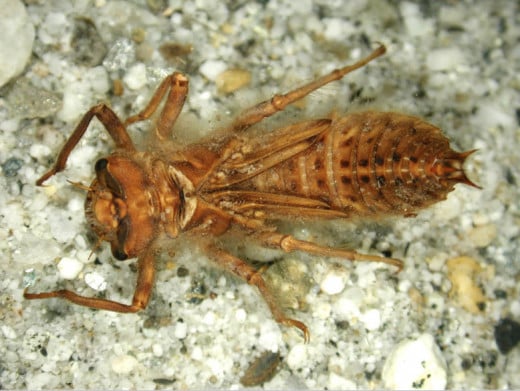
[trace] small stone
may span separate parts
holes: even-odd
[[[499,349],[502,354],[506,354],[510,352],[520,341],[520,323],[508,318],[505,318],[500,320],[494,329],[494,335],[496,343]]]
[[[344,377],[332,372],[333,373],[330,373],[328,378],[327,389],[332,390],[353,390],[357,389],[356,385],[357,384],[352,381]]]
[[[74,22],[74,26],[71,43],[73,60],[76,64],[85,66],[86,67],[94,67],[101,64],[108,51],[108,50],[93,21],[84,17],[77,17]]]
[[[247,314],[245,310],[241,308],[237,310],[235,314],[235,318],[237,322],[242,323],[246,320],[247,316]]]
[[[143,63],[137,63],[130,68],[126,74],[123,79],[126,84],[130,89],[134,90],[138,90],[144,87],[147,83],[147,77],[146,68]]]
[[[12,327],[8,325],[2,325],[1,328],[3,334],[6,338],[10,339],[14,339],[17,337],[16,333]]]
[[[186,323],[181,322],[177,322],[175,326],[174,332],[174,336],[179,339],[183,339],[186,338],[187,334],[187,327]]]
[[[0,9],[0,87],[4,85],[11,79],[21,73],[24,69],[31,56],[35,33],[34,28],[28,17],[26,10],[22,1],[18,0],[3,0]]]
[[[365,325],[366,329],[370,331],[376,330],[380,327],[381,323],[381,314],[379,310],[375,309],[370,309],[362,314],[360,317],[361,322]]]
[[[249,387],[262,384],[273,378],[277,371],[281,360],[279,352],[264,351],[261,355],[254,360],[252,362],[241,378],[240,383],[244,386]]]
[[[36,159],[41,159],[48,156],[51,152],[51,149],[46,145],[36,143],[32,145],[31,144],[29,151],[30,156]]]
[[[216,85],[220,93],[227,94],[231,93],[250,84],[251,80],[251,74],[249,71],[240,69],[229,69],[217,75],[216,81]]]
[[[103,276],[95,272],[91,272],[86,274],[84,280],[85,278],[85,283],[93,289],[99,291],[103,291],[107,288],[107,284]]]
[[[434,338],[429,334],[423,334],[414,340],[405,340],[398,344],[390,354],[385,362],[382,371],[382,378],[385,388],[394,389],[420,389],[441,390],[445,389],[447,381],[447,374],[446,363],[439,348],[435,343]]]
[[[117,40],[115,42],[109,50],[103,61],[103,66],[110,72],[122,70],[126,70],[134,60],[136,55],[134,46],[131,40],[126,38]]]
[[[465,256],[449,259],[446,263],[448,270],[448,278],[452,285],[450,292],[450,297],[456,301],[463,308],[472,313],[481,313],[484,308],[487,300],[478,284],[475,281],[477,274],[481,272],[481,268],[477,261],[472,258]]]
[[[434,31],[434,24],[433,20],[424,18],[422,14],[421,15],[420,5],[410,1],[404,1],[400,3],[400,10],[404,25],[409,34],[414,37],[426,36],[432,34]]]
[[[473,228],[469,230],[466,236],[472,242],[474,246],[480,248],[484,248],[488,246],[495,238],[497,234],[497,229],[495,224],[491,223],[488,224],[480,225]]]
[[[224,72],[227,66],[224,61],[210,60],[205,62],[201,65],[199,70],[201,74],[209,80],[215,81],[218,76],[223,72]]]
[[[135,357],[125,354],[118,356],[114,357],[111,361],[111,367],[114,372],[120,374],[127,374],[131,372],[138,363],[137,359]]]
[[[64,279],[71,280],[76,278],[83,268],[83,263],[73,258],[63,257],[57,266],[60,274],[60,277]]]
[[[185,44],[174,42],[167,42],[162,44],[159,48],[159,52],[164,59],[170,63],[175,64],[180,60],[187,57],[193,50],[193,46],[189,44]]]
[[[21,118],[44,118],[55,114],[61,107],[61,100],[58,95],[50,91],[34,86],[25,78],[19,78],[12,86],[7,95],[7,101],[12,110],[14,116]]]
[[[287,356],[286,362],[289,367],[294,371],[298,369],[306,362],[307,358],[307,349],[305,345],[300,343],[294,346],[289,352]]]
[[[450,48],[445,48],[435,49],[428,51],[427,57],[426,64],[430,69],[432,71],[453,71],[457,67],[465,63],[465,60],[461,50],[455,47]]]
[[[163,354],[163,349],[161,345],[157,343],[152,345],[152,350],[153,354],[157,357],[161,357]]]
[[[20,159],[13,157],[12,157],[8,159],[2,164],[2,170],[4,174],[4,176],[8,177],[12,177],[16,176],[18,172],[23,165],[23,161]]]
[[[326,274],[325,278],[321,281],[320,287],[323,292],[329,295],[334,295],[339,293],[343,291],[345,284],[344,278],[340,275],[333,272],[331,272]]]

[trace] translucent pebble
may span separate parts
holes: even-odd
[[[87,273],[85,276],[85,283],[88,285],[93,289],[99,291],[103,291],[107,288],[107,284],[103,276],[95,272],[91,272],[93,273]]]

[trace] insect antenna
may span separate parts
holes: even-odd
[[[88,257],[88,259],[92,259],[91,258],[94,254],[101,246],[102,242],[105,240],[105,236],[101,235],[99,235],[96,242],[93,247]]]

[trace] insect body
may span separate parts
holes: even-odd
[[[87,221],[100,240],[109,242],[116,259],[138,258],[137,286],[131,305],[105,299],[84,297],[68,290],[23,294],[28,299],[59,297],[84,306],[121,312],[135,312],[146,307],[153,287],[155,270],[154,259],[164,239],[193,235],[211,238],[219,236],[234,226],[241,227],[242,234],[255,238],[265,246],[357,261],[383,262],[402,269],[402,261],[324,246],[277,232],[274,221],[292,216],[323,219],[396,215],[409,215],[442,199],[459,183],[475,186],[465,175],[462,165],[471,152],[454,152],[439,129],[417,118],[395,113],[367,112],[300,122],[261,136],[247,135],[247,129],[329,82],[339,79],[385,53],[385,47],[381,46],[370,55],[354,64],[335,71],[284,95],[278,95],[244,111],[225,134],[182,148],[176,147],[170,139],[170,133],[181,110],[188,91],[188,80],[182,74],[174,73],[163,80],[145,110],[123,122],[105,104],[95,106],[86,113],[61,151],[54,166],[36,182],[40,186],[50,177],[64,169],[69,155],[83,135],[94,116],[101,121],[116,144],[115,152],[95,163],[96,177],[88,189],[85,207]],[[307,341],[310,333],[303,322],[286,317],[265,285],[261,272],[207,239],[203,244],[206,252],[218,265],[258,287],[277,322],[299,328]],[[126,131],[127,125],[149,118],[166,95],[166,101],[152,133],[154,151],[138,151]]]

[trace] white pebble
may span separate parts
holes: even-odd
[[[161,357],[163,354],[163,349],[161,345],[156,343],[152,345],[152,350],[153,354],[157,357]]]
[[[111,361],[111,367],[114,372],[120,374],[127,374],[131,372],[137,364],[138,362],[136,358],[127,354],[123,354],[115,357]]]
[[[352,381],[332,372],[332,373],[329,374],[327,389],[332,390],[353,390],[357,389],[356,385],[357,384]]]
[[[76,278],[83,268],[83,263],[73,258],[65,257],[60,260],[57,266],[61,278],[64,279],[71,280]]]
[[[408,32],[412,36],[425,36],[433,33],[434,29],[434,25],[432,20],[423,18],[418,4],[413,3],[415,2],[406,1],[400,3],[400,8],[404,23]]]
[[[109,77],[105,68],[101,66],[91,68],[87,70],[85,75],[85,79],[94,93],[101,95],[106,93],[109,91],[110,87]]]
[[[482,248],[486,247],[494,240],[497,235],[497,229],[494,223],[491,223],[483,225],[477,226],[468,231],[467,235],[468,239],[472,242],[474,246],[478,248]]]
[[[346,320],[347,319],[358,318],[360,315],[359,303],[356,302],[347,297],[342,297],[335,303],[334,310],[335,314],[338,319]]]
[[[34,40],[35,33],[34,28],[28,17],[26,10],[22,1],[18,0],[3,0],[0,9],[0,87],[7,83],[9,80],[18,75],[23,71],[30,57]]]
[[[439,49],[434,49],[429,51],[427,57],[426,65],[433,71],[452,71],[465,63],[464,57],[460,49],[456,48],[441,48]]]
[[[225,71],[227,67],[226,63],[222,61],[210,60],[205,62],[201,65],[199,70],[202,75],[211,81],[215,81],[218,75]]]
[[[328,18],[326,21],[325,29],[323,33],[326,39],[332,41],[341,41],[346,36],[346,32],[344,28],[347,23],[344,18]]]
[[[247,317],[247,314],[245,310],[241,308],[237,310],[235,314],[235,319],[239,322],[241,323],[245,321]]]
[[[325,276],[320,285],[321,290],[325,293],[330,295],[334,295],[339,293],[343,291],[345,284],[344,278],[336,273],[330,272]]]
[[[187,333],[187,327],[186,323],[181,322],[177,322],[174,331],[174,336],[179,339],[183,339],[186,337]]]
[[[107,284],[103,276],[95,272],[91,272],[86,274],[84,280],[85,278],[85,283],[93,289],[99,291],[103,291],[107,288]]]
[[[286,362],[289,367],[293,370],[297,370],[306,362],[307,358],[307,347],[301,343],[294,346],[288,353]]]
[[[51,154],[51,150],[48,146],[41,144],[34,144],[30,146],[29,152],[30,156],[36,159],[40,159],[44,157],[48,156]]]
[[[210,311],[207,311],[202,320],[204,324],[209,325],[214,325],[216,320],[216,316],[214,312]]]
[[[385,388],[394,389],[420,389],[441,390],[445,389],[447,380],[446,363],[439,348],[435,343],[434,338],[429,334],[423,334],[414,340],[406,340],[399,343],[389,355],[383,367],[382,374],[382,378]]]
[[[11,339],[15,339],[17,335],[13,328],[7,325],[2,325],[1,328],[3,334],[6,338]]]
[[[202,361],[205,357],[203,353],[202,354],[202,350],[199,346],[195,346],[192,350],[190,357],[192,359],[198,361]]]
[[[313,315],[314,316],[320,319],[326,319],[330,317],[330,314],[332,310],[332,306],[329,303],[323,302],[314,306]]]
[[[147,77],[146,68],[143,63],[137,63],[130,68],[124,76],[123,80],[128,87],[133,90],[138,90],[144,87],[147,83]]]
[[[370,309],[362,314],[360,318],[360,319],[364,324],[367,330],[371,331],[376,330],[380,327],[381,323],[381,314],[379,310],[375,309]]]

